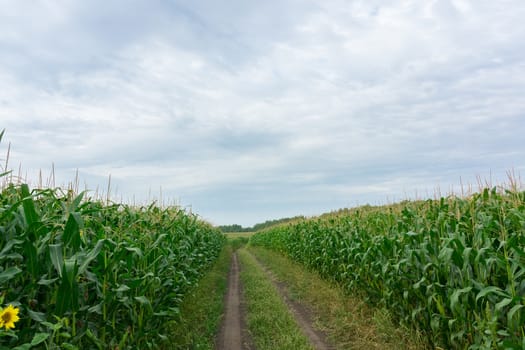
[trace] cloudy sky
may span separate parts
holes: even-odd
[[[0,129],[7,129],[0,147],[1,160],[11,142],[10,168],[19,169],[35,184],[40,168],[45,179],[54,165],[57,186],[72,181],[78,168],[81,187],[105,188],[111,174],[112,194],[116,200],[146,202],[160,196],[166,201],[188,207],[214,224],[240,224],[247,226],[270,219],[303,214],[310,215],[366,203],[376,204],[418,196],[432,196],[438,187],[444,193],[459,189],[460,182],[476,184],[476,176],[498,182],[506,180],[506,171],[525,172],[525,2],[521,0],[325,0],[227,0],[109,0],[0,0]]]

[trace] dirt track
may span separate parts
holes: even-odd
[[[260,266],[266,273],[268,277],[278,290],[281,297],[291,312],[296,322],[302,331],[307,337],[312,345],[317,350],[329,350],[333,349],[326,340],[326,335],[317,330],[313,327],[314,319],[312,312],[304,305],[290,298],[286,284],[278,281],[274,274],[256,257],[254,258]]]
[[[232,261],[229,274],[228,282],[228,286],[225,304],[225,315],[218,339],[217,348],[219,350],[243,350],[242,345],[241,317],[240,300],[239,271],[239,266],[236,253],[234,253],[232,257]]]
[[[232,261],[228,279],[228,288],[225,303],[225,314],[220,332],[217,339],[216,350],[251,350],[255,348],[249,335],[245,321],[244,309],[242,299],[242,287],[240,283],[240,269],[236,252],[232,257]],[[268,277],[274,284],[303,332],[309,339],[314,348],[318,350],[326,350],[333,349],[326,343],[324,334],[314,329],[311,312],[304,306],[294,301],[289,298],[286,286],[282,283],[277,282],[275,276],[256,259],[262,269],[267,273]]]

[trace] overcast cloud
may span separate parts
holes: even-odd
[[[497,183],[506,180],[506,171],[524,172],[525,164],[525,3],[521,0],[463,0],[337,1],[273,0],[185,1],[177,0],[95,1],[63,0],[46,1],[0,0],[0,128],[7,131],[0,147],[4,155],[11,141],[11,168],[21,166],[34,185],[40,168],[46,178],[53,162],[58,185],[73,181],[77,168],[81,181],[91,190],[106,188],[110,173],[115,200],[145,202],[159,196],[160,187],[164,200],[186,206],[214,224],[238,223],[247,226],[270,219],[303,214],[311,215],[359,204],[376,204],[417,196],[432,196],[438,186],[445,195],[452,188],[459,190],[460,181],[476,184],[477,175]]]

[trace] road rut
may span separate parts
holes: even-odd
[[[331,350],[335,348],[326,341],[326,335],[313,327],[313,314],[306,306],[290,298],[286,284],[278,281],[276,277],[256,256],[252,254],[262,270],[266,273],[268,277],[277,289],[281,297],[291,312],[296,322],[299,326],[304,334],[308,337],[312,346],[317,350]]]
[[[225,305],[225,314],[217,346],[217,350],[243,350],[242,343],[241,317],[240,298],[239,267],[237,253],[233,253],[228,282],[228,287]]]
[[[225,312],[221,329],[217,339],[216,350],[252,350],[255,348],[246,326],[244,305],[242,301],[242,287],[240,281],[240,269],[237,254],[233,253],[231,265],[228,280],[228,286],[225,303]],[[297,323],[312,345],[317,350],[330,350],[335,349],[326,342],[326,338],[324,334],[313,327],[313,318],[311,312],[303,305],[291,299],[285,284],[277,281],[277,279],[271,271],[260,261],[254,256],[255,260],[259,266],[266,274],[268,278],[275,286]]]

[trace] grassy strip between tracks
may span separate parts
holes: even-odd
[[[240,249],[238,252],[241,265],[241,281],[243,288],[247,311],[247,324],[256,347],[258,350],[273,349],[291,350],[312,349],[307,338],[302,333],[276,289],[265,273],[258,265],[254,258],[244,249]]]
[[[213,349],[214,345],[215,337],[218,332],[224,307],[224,297],[227,286],[229,268],[233,249],[231,244],[227,244],[223,249],[219,257],[212,268],[202,279],[196,288],[192,290],[184,300],[181,306],[179,319],[172,323],[172,332],[169,337],[169,342],[165,345],[164,349]]]
[[[249,251],[256,256],[258,260],[266,266],[274,273],[278,280],[285,283],[288,287],[291,298],[309,307],[316,317],[316,322],[315,326],[326,333],[330,342],[336,345],[338,349],[425,349],[423,342],[418,341],[418,336],[406,330],[393,325],[388,314],[385,310],[379,310],[368,307],[359,297],[345,295],[339,287],[322,279],[315,273],[308,271],[303,267],[280,254],[263,248],[255,247],[249,247]]]

